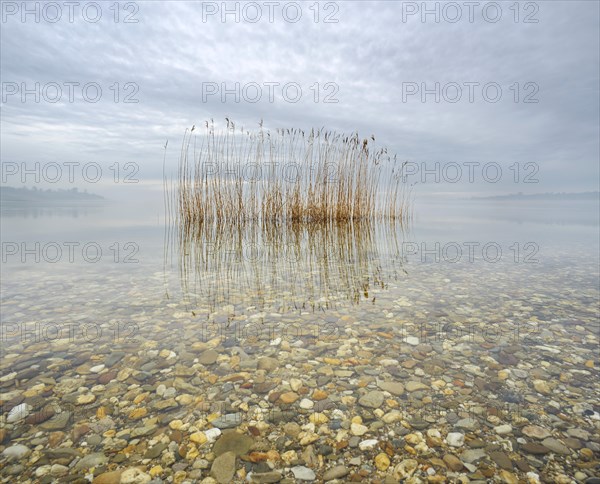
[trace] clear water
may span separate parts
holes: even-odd
[[[499,304],[532,303],[532,297],[542,298],[545,311],[565,307],[566,301],[593,317],[598,294],[598,212],[594,202],[532,202],[462,201],[431,203],[415,201],[413,220],[403,227],[382,223],[329,227],[274,227],[267,230],[251,223],[242,228],[213,227],[182,244],[175,230],[166,234],[162,206],[106,203],[78,207],[66,206],[5,205],[2,210],[3,248],[3,321],[13,323],[41,318],[69,322],[68,317],[105,319],[118,313],[120,317],[139,316],[140,305],[161,308],[175,305],[186,310],[204,308],[214,312],[232,304],[236,315],[262,311],[299,312],[300,308],[326,315],[328,308],[357,315],[393,312],[395,300],[404,299],[425,310],[453,312],[465,304],[473,307],[478,318],[506,317],[510,308]],[[582,323],[574,313],[561,316]]]
[[[598,207],[592,202],[521,202],[475,201],[425,202],[415,201],[413,221],[403,227],[384,224],[326,227],[213,227],[183,242],[165,223],[160,204],[92,204],[81,207],[5,205],[2,210],[3,255],[2,272],[2,397],[4,420],[23,392],[35,411],[53,405],[73,413],[66,430],[90,421],[99,434],[105,431],[101,409],[109,409],[115,431],[153,424],[166,426],[174,417],[191,422],[213,410],[222,413],[239,411],[240,400],[227,385],[227,374],[257,384],[236,362],[236,347],[251,358],[276,355],[289,365],[271,376],[285,388],[290,377],[305,378],[309,386],[321,381],[311,371],[331,364],[335,370],[327,387],[330,400],[350,418],[359,411],[346,398],[364,392],[355,385],[363,379],[370,388],[380,380],[424,383],[428,389],[388,396],[387,406],[401,409],[406,420],[419,428],[451,429],[450,411],[459,418],[478,417],[482,427],[475,435],[494,441],[493,425],[541,424],[553,429],[598,427],[599,247]],[[158,385],[174,386],[183,367],[198,370],[198,354],[213,346],[226,358],[207,368],[217,380],[195,379],[182,392],[197,398],[163,410],[146,400],[155,420],[138,422],[127,417],[135,406],[128,399],[144,390],[154,394]],[[41,426],[3,421],[7,430],[27,445],[41,429],[43,446],[49,433]],[[99,372],[114,371],[113,380],[100,386],[92,369],[119,352],[125,356]],[[271,412],[279,406],[247,391],[241,395],[250,405]],[[291,406],[288,420],[307,423],[307,412]],[[238,415],[240,425],[250,425],[257,417],[249,411]],[[92,402],[73,405],[79,395],[95,394]],[[535,466],[538,458],[513,448],[516,453]],[[536,388],[540,380],[550,385],[549,393]],[[22,380],[9,375],[35,369]],[[70,390],[55,390],[70,381],[77,382]],[[199,411],[198,400],[210,403],[209,410]],[[104,451],[114,443],[105,434]],[[561,457],[566,472],[576,472]],[[162,356],[175,353],[174,359],[161,361]],[[138,464],[141,457],[134,453],[131,461]],[[557,412],[566,423],[558,425]]]

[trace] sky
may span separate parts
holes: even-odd
[[[226,116],[248,130],[256,130],[262,119],[265,128],[324,128],[371,137],[408,164],[414,192],[427,196],[477,196],[507,193],[575,192],[599,189],[599,3],[595,1],[481,2],[119,2],[2,2],[0,69],[2,80],[1,139],[2,185],[76,188],[123,197],[161,188],[164,147],[168,167],[176,166],[184,130],[213,118],[217,128],[224,126]],[[140,181],[122,189],[125,176]],[[103,170],[99,180],[93,173],[97,165]]]

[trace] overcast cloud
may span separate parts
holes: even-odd
[[[239,23],[231,13],[223,20],[219,12],[203,19],[202,13],[224,8],[222,2],[122,2],[117,24],[110,3],[102,3],[102,17],[96,24],[84,18],[80,1],[71,24],[65,4],[59,21],[50,22],[57,10],[41,5],[38,24],[33,13],[22,19],[21,2],[3,2],[1,68],[3,88],[1,157],[3,163],[60,162],[139,163],[139,179],[149,184],[161,178],[163,146],[169,139],[168,160],[176,163],[179,145],[185,129],[211,118],[222,124],[226,115],[248,128],[256,128],[261,118],[267,127],[325,127],[374,137],[402,159],[417,163],[499,162],[504,168],[514,163],[538,163],[537,184],[516,186],[506,173],[499,184],[469,183],[465,173],[461,183],[426,184],[421,190],[439,192],[495,193],[598,190],[599,171],[599,2],[544,1],[520,3],[518,23],[512,2],[499,2],[503,17],[496,23],[483,19],[483,2],[474,8],[474,22],[469,22],[467,6],[461,1],[462,18],[453,24],[447,20],[457,12],[441,3],[439,24],[429,15],[424,23],[418,13],[403,19],[402,15],[422,2],[341,2],[301,3],[301,19],[291,22],[298,11],[286,1],[273,7],[274,18],[271,24],[264,1],[248,6],[241,2]],[[441,87],[453,82],[463,86],[462,100],[454,103],[428,95],[424,104],[418,94],[403,99],[408,83],[425,84],[432,89],[437,81]],[[248,87],[237,103],[231,93],[223,103],[220,94],[203,97],[203,82],[233,88],[236,82],[242,87],[252,82],[262,86],[262,100],[253,104],[256,89]],[[82,99],[81,86],[94,82],[103,87],[100,101],[93,103]],[[502,98],[495,103],[484,100],[482,85],[497,82],[502,88]],[[32,88],[40,82],[40,103],[30,93],[24,103],[20,92],[11,94],[15,86]],[[299,102],[289,102],[297,93],[292,86],[283,94],[281,86],[294,82],[303,89]],[[56,95],[49,83],[63,84],[62,98],[54,104],[46,100]],[[73,102],[69,102],[66,82],[76,83]],[[255,5],[262,7],[262,16],[256,23],[247,22],[256,16]],[[465,82],[476,82],[471,103]],[[135,23],[122,22],[136,6]],[[266,83],[277,83],[271,103]],[[440,93],[453,98],[457,91],[450,87]],[[18,179],[9,178],[6,184],[22,186]],[[81,183],[77,186],[98,192],[102,190]],[[119,83],[119,102],[115,102],[115,83]],[[319,83],[319,100],[315,100],[315,83]],[[515,82],[519,88],[519,102],[515,102]],[[127,94],[138,103],[122,102]],[[492,19],[495,6],[485,11]],[[523,23],[527,16],[538,23]],[[523,103],[526,96],[538,103]],[[93,7],[85,11],[93,19]]]

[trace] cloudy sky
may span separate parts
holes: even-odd
[[[67,3],[30,2],[26,14],[20,2],[2,2],[1,49],[2,99],[2,132],[1,155],[3,164],[94,162],[106,168],[116,163],[137,163],[141,189],[161,179],[163,147],[168,139],[167,160],[175,165],[184,130],[212,118],[221,125],[227,115],[250,130],[263,118],[266,127],[322,127],[374,137],[417,170],[412,181],[422,181],[420,170],[455,162],[465,170],[458,182],[424,183],[417,189],[425,192],[496,193],[597,190],[599,177],[599,2],[554,1],[481,3],[471,7],[464,3],[431,2],[425,6],[432,13],[424,14],[422,2],[167,2],[120,2],[121,4],[81,2],[70,11]],[[480,167],[493,161],[505,170],[498,184],[484,181]],[[75,185],[97,192],[110,188],[110,176],[105,176],[104,186]],[[17,174],[4,178],[4,184],[22,186]],[[475,183],[469,183],[467,162],[475,165]],[[521,179],[529,173],[539,183],[523,184]],[[515,179],[515,162],[520,167],[519,184]]]

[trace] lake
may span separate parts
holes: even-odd
[[[496,471],[525,475],[532,471],[543,478],[550,455],[572,476],[589,478],[600,446],[592,431],[599,426],[598,337],[599,267],[598,206],[592,201],[415,200],[408,223],[260,224],[207,225],[185,235],[166,219],[160,197],[149,203],[25,204],[4,204],[2,211],[2,360],[1,365],[2,441],[22,444],[21,452],[39,452],[38,468],[57,473],[86,447],[98,473],[113,470],[114,464],[174,466],[193,480],[201,477],[210,464],[200,456],[208,444],[216,441],[214,453],[246,455],[242,472],[257,478],[285,468],[298,478],[311,469],[302,463],[334,460],[349,448],[374,453],[375,461],[337,466],[338,476],[368,476],[371,468],[385,470],[395,454],[406,454],[393,471],[394,479],[410,478],[422,458],[429,461],[429,477],[468,475],[470,479],[484,481]],[[7,464],[2,476],[21,474],[22,464]]]

